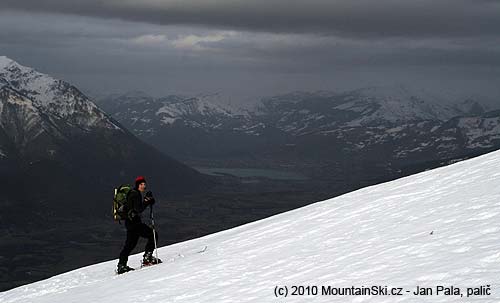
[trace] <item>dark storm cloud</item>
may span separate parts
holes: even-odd
[[[392,37],[396,36],[415,37],[456,37],[489,36],[497,35],[500,27],[500,1],[496,0],[330,0],[159,0],[83,0],[79,1],[63,0],[1,0],[0,9],[12,9],[33,12],[41,12],[58,13],[118,19],[165,25],[198,25],[216,28],[246,30],[244,31],[313,33],[342,36],[369,37]]]
[[[377,6],[363,0],[351,0],[357,7],[340,2],[303,1],[307,6],[296,1],[278,1],[265,5],[259,0],[244,4],[237,2],[231,6],[208,0],[200,4],[187,1],[167,4],[160,2],[154,10],[151,1],[107,2],[100,7],[92,0],[76,5],[74,1],[18,1],[0,0],[0,55],[7,55],[23,64],[71,82],[81,88],[103,92],[137,89],[160,95],[176,92],[203,92],[218,91],[239,94],[267,95],[300,89],[304,90],[350,88],[400,82],[407,82],[428,87],[484,90],[490,87],[498,96],[498,82],[500,78],[500,37],[491,35],[497,28],[483,26],[494,21],[487,9],[494,13],[499,1],[476,0],[474,8],[468,5],[473,2],[455,0],[450,11],[445,12],[443,1],[414,0],[405,7],[398,1],[388,9],[388,0],[373,1]],[[444,26],[440,27],[438,16],[441,12]],[[335,13],[327,12],[326,8],[334,8]],[[147,3],[138,9],[136,3]],[[412,10],[419,3],[420,10]],[[215,8],[223,8],[211,15]]]

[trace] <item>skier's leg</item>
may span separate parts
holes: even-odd
[[[129,254],[130,254],[137,244],[140,234],[134,229],[127,229],[127,236],[125,244],[120,254],[119,263],[120,264],[126,265],[127,263]]]
[[[154,264],[162,263],[161,259],[158,259],[153,256],[153,252],[155,248],[155,244],[154,239],[156,235],[157,238],[157,232],[153,233],[153,229],[145,224],[141,227],[141,236],[147,238],[148,240],[145,247],[145,252],[143,258],[143,263],[142,261],[143,266],[146,266]]]
[[[140,236],[146,238],[147,242],[145,246],[145,252],[153,252],[155,247],[154,239],[156,236],[156,241],[158,241],[158,234],[155,230],[155,234],[153,234],[153,229],[147,225],[143,223],[142,222],[140,229]]]

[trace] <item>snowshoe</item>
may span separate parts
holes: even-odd
[[[157,258],[153,256],[152,252],[146,252],[143,257],[142,263],[141,267],[148,266],[162,263],[161,259]]]
[[[118,264],[116,272],[118,274],[122,274],[127,272],[132,271],[135,269],[133,268],[132,268],[126,265],[120,264]]]

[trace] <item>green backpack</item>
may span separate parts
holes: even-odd
[[[114,189],[113,210],[112,209],[113,215],[113,217],[115,221],[125,220],[127,217],[127,196],[129,192],[132,188],[132,186],[128,184],[123,184],[116,188]]]

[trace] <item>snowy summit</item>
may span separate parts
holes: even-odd
[[[162,264],[120,275],[114,275],[117,259],[93,265],[0,293],[0,303],[29,302],[34,303],[51,302],[266,302],[500,302],[500,152],[496,151],[476,158],[352,192],[347,194],[225,231],[159,249],[159,256],[165,260]],[[129,264],[137,266],[142,255],[131,256]],[[288,290],[288,297],[275,297],[276,293],[284,292],[286,286]],[[384,288],[402,295],[384,295]],[[292,295],[294,286],[298,287],[296,296]],[[378,294],[367,292],[377,288]]]
[[[28,98],[25,102],[34,107],[39,111],[53,116],[59,118],[65,119],[71,124],[76,125],[84,129],[89,129],[95,127],[102,127],[110,129],[120,129],[107,116],[104,112],[97,107],[91,100],[72,85],[64,81],[56,79],[46,74],[41,73],[32,68],[24,66],[4,56],[0,56],[0,89],[14,90],[18,94],[23,94],[17,99]]]
[[[14,61],[5,56],[0,56],[0,69],[2,69],[13,63]]]

